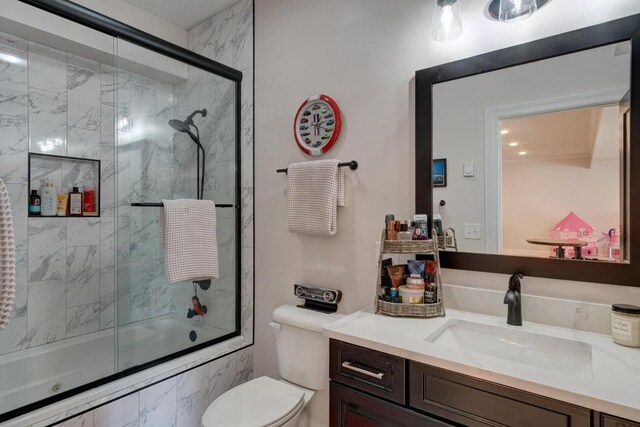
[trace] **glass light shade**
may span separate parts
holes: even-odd
[[[499,11],[499,20],[506,23],[527,18],[537,11],[537,0],[500,0]]]
[[[434,9],[432,27],[432,38],[437,41],[445,41],[454,39],[462,34],[462,24],[460,4],[460,0],[436,0]]]

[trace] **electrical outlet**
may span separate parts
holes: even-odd
[[[468,161],[463,163],[463,176],[466,177],[474,177],[475,175],[475,163],[472,161]]]
[[[480,233],[481,235],[481,228],[480,224],[472,223],[466,223],[464,224],[465,228],[464,238],[467,239],[479,239],[481,238]]]

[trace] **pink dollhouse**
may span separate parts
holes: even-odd
[[[582,257],[591,258],[597,257],[598,250],[597,235],[596,229],[571,211],[566,217],[559,222],[551,229],[550,236],[552,239],[567,240],[578,240],[587,242],[587,245],[582,248]],[[565,250],[565,257],[570,258],[575,256],[574,248],[568,247]],[[551,253],[554,257],[555,248],[551,248]]]

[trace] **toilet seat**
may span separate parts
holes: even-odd
[[[305,406],[305,393],[297,387],[266,377],[260,377],[232,389],[223,394],[208,407],[202,419],[202,427],[222,426],[245,427],[269,427],[281,425],[290,419]]]

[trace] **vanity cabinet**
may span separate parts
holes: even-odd
[[[339,384],[332,380],[330,388],[331,404],[330,427],[399,427],[410,426],[439,427],[454,426],[452,424],[424,415],[401,406]]]
[[[392,355],[331,339],[330,350],[330,427],[411,426],[431,426],[514,427],[518,426],[537,427],[640,427],[640,424],[553,399],[416,362]]]
[[[638,423],[616,417],[606,414],[600,414],[602,413],[596,415],[596,422],[594,423],[594,427],[640,427],[640,423]]]
[[[441,369],[411,361],[409,365],[410,380],[409,389],[409,406],[468,426],[504,426],[591,427],[591,410],[537,395]]]

